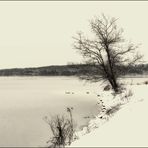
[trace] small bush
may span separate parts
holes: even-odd
[[[48,117],[45,117],[44,119],[49,125],[51,129],[53,136],[53,137],[47,142],[52,144],[48,147],[56,148],[58,147],[65,147],[65,145],[70,145],[73,139],[74,130],[73,126],[72,113],[71,109],[73,108],[67,108],[67,113],[68,111],[70,115],[70,119],[64,116],[61,116],[57,115],[50,120],[48,120]]]
[[[111,88],[111,86],[109,85],[107,85],[104,87],[104,91],[109,91]]]
[[[144,84],[148,85],[148,81],[145,81]]]

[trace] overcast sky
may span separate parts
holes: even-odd
[[[144,59],[148,61],[148,16],[147,18],[148,10],[148,2],[145,1],[141,2],[116,1],[106,2],[96,1],[92,2],[84,1],[80,2],[74,1],[66,2],[68,1],[44,2],[35,1],[33,2],[8,2],[0,2],[0,69],[6,68],[27,67],[32,67],[52,65],[57,65],[66,64],[69,62],[74,62],[78,63],[82,61],[82,57],[74,50],[72,46],[73,42],[72,36],[75,36],[76,32],[82,30],[80,31],[88,32],[89,28],[89,21],[93,16],[97,16],[103,13],[106,15],[115,17],[119,18],[118,23],[120,27],[124,28],[124,37],[136,43],[140,43],[142,44],[138,51],[144,54],[145,58]]]

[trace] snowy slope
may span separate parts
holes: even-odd
[[[132,85],[131,87],[133,94],[133,95],[131,99],[133,100],[128,103],[122,106],[122,108],[117,112],[116,112],[114,116],[110,118],[107,122],[98,128],[97,128],[93,130],[89,133],[85,135],[80,137],[80,139],[72,143],[71,147],[92,147],[111,146],[109,147],[116,146],[135,146],[133,147],[142,146],[148,146],[148,97],[148,85]]]

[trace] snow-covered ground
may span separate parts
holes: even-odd
[[[122,104],[117,112],[112,116],[108,116],[102,113],[95,118],[90,121],[88,126],[84,128],[83,129],[83,130],[76,133],[78,138],[78,140],[74,141],[71,145],[71,147],[102,147],[107,146],[111,147],[115,146],[117,147],[122,146],[126,147],[131,146],[135,147],[148,146],[148,114],[147,116],[148,110],[148,85],[147,85],[143,83],[135,83],[126,85],[126,91],[122,94],[118,95],[114,98],[110,91],[106,92],[102,92],[99,97],[99,103],[101,98],[102,101],[103,99],[103,104],[105,104],[106,108],[120,104]],[[122,98],[122,102],[121,100],[120,98]]]

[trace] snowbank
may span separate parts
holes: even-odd
[[[125,104],[126,105],[122,105],[120,110],[116,112],[114,116],[107,118],[103,116],[102,120],[101,118],[99,117],[103,115],[99,115],[96,118],[91,120],[88,126],[88,127],[83,128],[83,130],[77,133],[77,134],[80,139],[73,142],[71,146],[72,147],[101,147],[101,146],[105,147],[110,147],[114,146],[118,147],[125,146],[148,146],[148,139],[147,141],[148,133],[148,108],[147,89],[148,85],[140,84],[142,85],[134,85],[128,86],[128,90],[131,89],[133,93],[129,102],[129,103],[125,102],[129,99],[123,99],[121,102],[119,101],[121,97],[127,97],[119,95],[114,98],[113,97],[110,92],[106,92],[100,95],[100,97],[104,99],[103,100],[108,107],[119,103]]]

